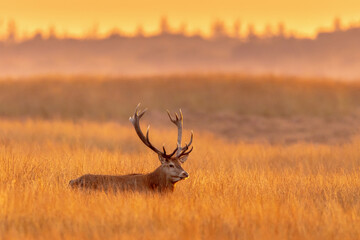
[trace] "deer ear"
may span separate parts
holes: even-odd
[[[180,157],[179,160],[182,164],[183,163],[187,160],[188,156],[189,155],[187,155]]]
[[[158,155],[159,161],[160,159],[161,164],[164,164],[166,161],[167,160],[160,155]]]

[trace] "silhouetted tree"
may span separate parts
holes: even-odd
[[[227,36],[226,30],[225,27],[224,22],[220,20],[217,20],[212,24],[211,29],[212,37],[215,39],[223,38]]]
[[[264,36],[265,38],[269,38],[273,37],[274,33],[271,25],[269,24],[268,23],[265,27],[264,32]]]
[[[236,38],[240,38],[241,34],[240,36],[241,27],[241,23],[240,20],[236,20],[234,23],[233,28],[233,36]]]
[[[1,17],[0,20],[0,33],[1,31],[2,26],[4,23],[4,21]]]
[[[62,37],[65,39],[67,39],[71,37],[67,30],[65,30],[67,29],[63,30]]]
[[[36,30],[36,31],[32,39],[35,40],[43,40],[43,34],[41,30]]]
[[[135,36],[138,37],[144,37],[145,33],[144,32],[143,26],[142,25],[138,25],[135,32]]]
[[[192,37],[197,37],[202,38],[203,34],[201,30],[199,29],[195,29],[195,30],[192,35]]]
[[[286,32],[285,28],[285,24],[281,22],[278,24],[278,26],[277,35],[282,38],[285,38],[285,30]]]
[[[15,21],[14,20],[10,20],[8,23],[7,32],[6,40],[11,43],[15,42],[17,35],[17,26]]]
[[[121,30],[115,27],[116,28],[113,28],[110,32],[109,37],[108,35],[108,39],[114,39],[119,38],[123,35],[122,34]]]
[[[187,24],[186,23],[182,23],[179,28],[179,34],[185,36],[187,32]]]
[[[169,22],[168,24],[167,16],[166,18],[165,16],[161,18],[160,23],[160,32],[162,35],[167,34],[169,34],[171,30],[170,27]]]
[[[360,26],[358,22],[353,22],[355,21],[351,22],[350,22],[348,26],[348,29],[352,29],[357,28]]]
[[[255,32],[255,28],[253,24],[248,24],[247,37],[248,41],[253,41],[257,39],[258,38]]]
[[[341,19],[339,18],[335,18],[333,22],[333,30],[336,31],[341,31],[342,26]]]
[[[50,26],[48,30],[48,38],[51,39],[56,39],[56,30],[54,26]]]
[[[87,34],[86,33],[86,38],[91,39],[97,39],[98,37],[98,35],[99,25],[96,23],[95,22],[89,30]]]

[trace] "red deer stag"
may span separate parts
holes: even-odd
[[[187,172],[182,168],[181,164],[187,160],[188,156],[193,149],[193,147],[190,148],[193,138],[193,132],[191,132],[190,142],[183,147],[181,146],[182,134],[183,116],[180,109],[180,117],[175,112],[175,116],[173,119],[168,110],[167,112],[170,119],[178,128],[178,133],[177,146],[174,151],[167,155],[164,145],[162,152],[152,145],[149,139],[149,126],[145,136],[141,130],[139,121],[145,113],[147,109],[140,111],[139,110],[140,103],[136,108],[134,116],[130,117],[129,119],[133,125],[138,136],[143,143],[157,154],[161,164],[159,167],[152,172],[147,174],[112,175],[96,175],[90,174],[84,175],[76,179],[70,181],[69,185],[74,188],[89,189],[97,189],[107,191],[109,190],[114,192],[127,190],[134,191],[158,191],[160,192],[173,191],[175,183],[189,176]]]

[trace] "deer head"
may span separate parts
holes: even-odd
[[[133,116],[129,118],[129,119],[133,125],[138,136],[143,143],[157,154],[161,164],[161,166],[155,171],[166,177],[167,181],[173,184],[179,181],[188,177],[188,173],[182,168],[181,164],[185,162],[193,149],[193,147],[190,148],[193,138],[193,132],[191,132],[191,137],[189,143],[182,147],[181,142],[182,138],[182,134],[183,116],[180,109],[180,117],[176,112],[174,118],[172,118],[169,111],[167,111],[170,119],[177,127],[178,131],[177,146],[172,152],[168,154],[164,146],[163,146],[161,151],[152,145],[149,139],[149,130],[150,126],[147,127],[146,137],[143,133],[140,127],[140,120],[147,110],[145,109],[141,111],[139,110],[140,104],[138,104],[136,108]]]

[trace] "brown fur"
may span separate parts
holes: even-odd
[[[120,191],[147,191],[166,192],[174,190],[174,186],[176,182],[187,177],[187,173],[183,170],[179,162],[174,160],[167,160],[153,172],[146,174],[139,174],[117,175],[99,175],[87,174],[80,177],[69,182],[69,185],[73,188],[98,190],[111,191],[115,192]],[[170,163],[175,165],[173,172],[176,172],[181,177],[177,180],[172,180],[169,176],[168,170]]]

